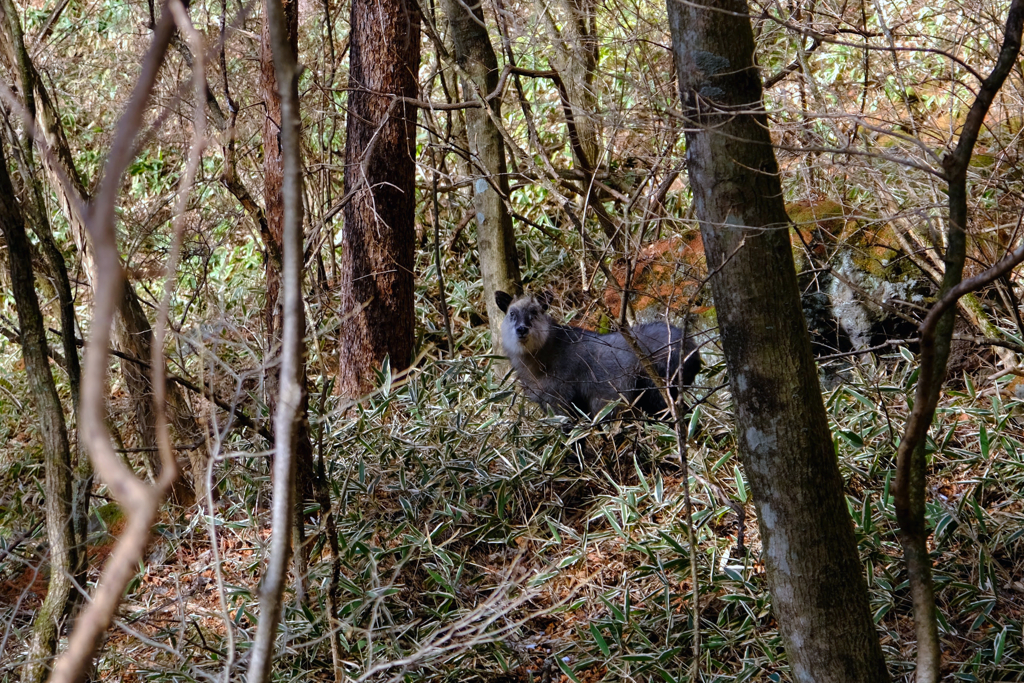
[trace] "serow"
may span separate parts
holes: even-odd
[[[556,323],[547,313],[552,297],[551,292],[514,298],[501,290],[494,295],[499,309],[507,314],[501,326],[502,346],[527,397],[547,410],[576,419],[581,411],[592,419],[610,402],[621,400],[627,406],[641,410],[652,416],[664,418],[667,407],[662,395],[621,332],[602,334]],[[679,329],[666,323],[647,323],[632,327],[630,331],[639,348],[649,360],[662,385],[667,386],[674,401],[680,388],[691,384],[702,366],[697,345]]]

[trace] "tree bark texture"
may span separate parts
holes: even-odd
[[[22,351],[30,390],[37,411],[42,439],[45,477],[45,510],[48,542],[50,546],[50,575],[46,597],[34,618],[32,639],[22,676],[25,683],[38,683],[44,679],[56,649],[59,627],[72,599],[72,575],[77,565],[75,540],[72,519],[71,462],[70,448],[63,410],[50,369],[43,317],[35,290],[30,246],[21,209],[15,197],[1,140],[0,141],[0,226],[7,244],[11,282],[20,326]]]
[[[251,683],[264,683],[270,676],[278,627],[283,607],[284,590],[291,547],[289,536],[293,528],[295,491],[296,455],[300,439],[310,440],[306,418],[306,395],[304,357],[305,314],[302,293],[303,270],[303,188],[298,87],[299,71],[295,38],[296,3],[285,4],[280,0],[268,0],[265,4],[265,47],[270,49],[280,107],[280,142],[282,181],[279,199],[281,210],[280,235],[283,248],[282,293],[281,356],[278,399],[276,406],[271,550],[260,589],[260,620],[252,650],[247,680]],[[305,577],[296,577],[300,586]]]
[[[495,291],[518,293],[521,289],[521,279],[511,216],[506,205],[509,197],[509,188],[504,142],[491,117],[501,118],[500,96],[489,101],[490,113],[480,107],[465,110],[469,147],[473,160],[471,168],[477,228],[477,245],[484,295],[494,350],[500,354],[500,327],[503,316],[495,300]],[[485,25],[482,7],[478,0],[472,7],[463,0],[445,0],[444,9],[447,14],[457,62],[463,73],[464,90],[468,100],[486,97],[498,88],[499,74],[496,56]]]
[[[282,331],[280,322],[282,314],[281,287],[286,211],[284,194],[285,182],[285,157],[283,148],[282,105],[275,68],[269,16],[265,16],[262,26],[260,82],[267,114],[264,123],[264,201],[268,243],[265,269],[267,284],[266,317],[268,354],[276,354],[282,346]],[[305,375],[305,357],[300,359],[301,391],[301,420],[297,426],[294,447],[296,499],[297,514],[293,516],[296,553],[296,587],[298,595],[302,597],[308,572],[306,564],[304,515],[305,501],[317,498],[317,488],[325,488],[322,482],[317,482],[312,443],[308,421],[308,392]],[[298,53],[298,3],[294,0],[282,2],[284,29],[292,55]],[[276,412],[279,392],[279,368],[273,365],[267,372],[267,401],[272,413]]]
[[[340,334],[339,391],[354,398],[370,390],[374,371],[388,355],[393,370],[405,370],[411,361],[414,342],[414,293],[415,127],[416,107],[398,98],[416,96],[420,46],[420,15],[415,0],[353,0],[351,11],[349,100],[347,127],[345,187],[353,196],[345,208],[341,268],[341,305],[345,319]]]
[[[284,169],[281,132],[281,103],[277,88],[271,45],[270,29],[266,17],[262,23],[260,53],[260,88],[264,103],[263,148],[264,192],[264,212],[271,244],[266,245],[268,255],[265,261],[267,295],[265,312],[268,354],[280,344],[279,320],[280,316],[280,281],[282,264],[269,256],[273,254],[280,255],[283,236],[284,206],[282,195],[284,180]],[[288,0],[284,5],[284,15],[290,43],[297,48],[298,9],[296,0]],[[272,396],[276,392],[276,382],[272,382],[268,390]]]
[[[34,208],[32,222],[57,293],[61,320],[62,343],[72,400],[73,424],[77,427],[80,404],[81,370],[77,348],[74,297],[64,256],[53,235],[45,203],[43,187],[32,153],[33,141],[26,134],[23,155],[26,167],[23,172],[26,186],[31,185]],[[62,130],[56,122],[56,113],[25,46],[23,30],[14,3],[10,0],[0,0],[2,35],[17,64],[18,84],[28,113],[46,140],[55,139],[56,144],[50,146],[57,156],[55,163],[62,165],[66,174],[70,163],[70,152]],[[74,464],[72,516],[74,525],[73,536],[77,542],[83,542],[87,534],[89,501],[93,476],[91,461],[77,444],[72,455]],[[87,571],[87,554],[83,548],[76,548],[74,555],[76,565],[73,569],[75,580],[84,586]],[[69,194],[58,189],[56,194],[67,216],[73,215],[67,202]],[[43,155],[44,167],[55,189],[59,184],[53,170],[46,165],[47,157]],[[73,235],[77,229],[84,236],[84,224],[71,222]],[[77,602],[79,595],[76,591],[71,597],[71,603]]]
[[[79,401],[81,373],[75,340],[75,326],[74,303],[66,264],[53,236],[43,194],[42,184],[38,177],[34,159],[32,140],[26,131],[23,142],[24,160],[23,177],[29,209],[27,218],[34,227],[58,295],[62,328],[63,346],[73,403],[76,409]],[[37,75],[33,64],[25,46],[22,28],[12,0],[0,0],[0,11],[6,24],[6,41],[17,63],[18,83],[29,114],[35,118],[37,110],[36,102],[40,99],[45,100],[44,109],[50,108],[48,97],[44,91],[36,85]]]
[[[121,370],[134,407],[140,447],[146,448],[149,465],[155,477],[159,477],[162,465],[157,451],[156,420],[150,367],[122,360]],[[152,327],[132,283],[125,281],[114,330],[118,348],[130,356],[148,362],[152,357]],[[202,440],[203,434],[187,401],[177,385],[167,382],[167,409],[179,443],[196,443]],[[179,476],[170,494],[175,502],[182,505],[191,505],[199,494],[199,500],[205,499],[205,453],[202,446],[189,452],[192,483]]]
[[[739,0],[714,0],[696,3],[668,0],[667,4],[682,105],[687,119],[687,167],[705,248],[736,413],[739,451],[753,492],[773,606],[796,682],[877,683],[890,680],[869,609],[867,591],[802,311],[778,170],[762,105],[760,76],[753,59],[754,41],[746,4]]]

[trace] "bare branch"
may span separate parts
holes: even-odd
[[[123,276],[116,244],[115,209],[121,178],[131,159],[134,139],[141,128],[145,111],[174,30],[174,23],[169,13],[165,13],[156,28],[152,43],[143,62],[140,76],[129,102],[117,125],[117,133],[105,166],[105,172],[96,201],[92,205],[87,225],[93,240],[97,266],[94,315],[91,334],[86,351],[82,391],[81,432],[95,467],[127,514],[128,524],[101,577],[92,602],[79,618],[71,635],[68,648],[55,664],[50,680],[56,683],[73,683],[83,680],[89,664],[132,576],[147,543],[158,506],[177,474],[175,464],[164,468],[154,488],[139,480],[114,451],[104,420],[107,362],[111,328],[123,287]]]
[[[921,683],[935,683],[939,680],[941,657],[925,515],[926,455],[924,451],[925,438],[936,408],[946,373],[955,316],[954,306],[961,296],[1005,274],[1024,258],[1024,246],[1019,247],[983,274],[961,282],[966,255],[967,201],[967,171],[981,127],[992,104],[1019,55],[1024,24],[1024,0],[1014,0],[1009,9],[1003,45],[993,70],[983,83],[966,117],[956,149],[942,159],[948,185],[949,219],[944,274],[939,298],[921,326],[920,365],[914,405],[898,450],[894,500],[913,601],[918,652],[916,678]]]
[[[302,417],[304,385],[303,358],[304,311],[302,297],[303,217],[301,151],[298,91],[299,70],[289,37],[288,23],[281,0],[265,0],[266,21],[269,28],[276,83],[281,104],[281,142],[284,170],[282,194],[284,203],[282,292],[283,306],[282,355],[277,413],[275,420],[275,450],[273,470],[273,495],[271,548],[260,590],[260,620],[251,655],[248,677],[249,683],[264,683],[269,680],[275,639],[282,611],[283,596],[291,548],[292,517],[294,513],[295,444],[298,424]]]

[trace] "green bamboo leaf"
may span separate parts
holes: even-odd
[[[606,658],[610,658],[610,650],[604,638],[601,634],[596,624],[592,623],[589,626],[595,642],[602,653]]]

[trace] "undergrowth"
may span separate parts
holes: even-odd
[[[349,675],[412,681],[689,680],[693,662],[691,573],[674,430],[663,424],[609,423],[571,427],[523,402],[500,358],[477,354],[427,360],[405,378],[395,379],[384,366],[378,392],[347,413],[330,404],[322,417],[325,466],[340,534],[340,616]],[[946,673],[957,681],[1023,681],[1024,545],[1024,451],[1019,424],[1020,402],[1004,386],[980,391],[969,377],[944,400],[933,434],[928,508]],[[700,681],[790,681],[768,594],[752,504],[729,430],[728,397],[723,391],[701,402],[689,424],[701,615]],[[892,672],[911,672],[913,627],[890,490],[895,454],[917,368],[909,352],[845,365],[826,400],[870,592],[871,605]],[[99,666],[100,675],[152,680],[211,680],[228,662],[225,622],[218,607],[210,543],[202,517],[177,513],[166,515],[145,567],[134,582]],[[254,595],[268,533],[268,459],[239,438],[219,464],[221,498],[215,517],[230,621],[241,659],[258,618]],[[331,669],[324,617],[331,558],[317,508],[310,512],[308,597],[302,605],[290,598],[275,672],[278,680],[327,679]],[[26,586],[24,564],[42,564],[46,552],[40,536],[11,553],[25,562],[4,562],[8,586],[23,591],[5,601],[5,679],[13,679],[33,600]],[[738,519],[716,490],[743,506],[748,516],[744,549],[737,548]],[[26,509],[8,495],[2,512],[8,525]],[[102,560],[110,526],[96,529],[94,558]],[[722,366],[713,364],[701,381],[709,387],[722,382]]]

